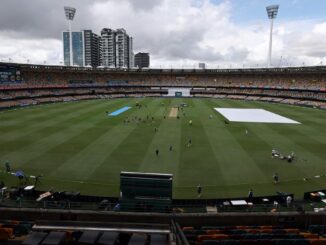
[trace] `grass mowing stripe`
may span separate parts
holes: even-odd
[[[11,130],[10,130],[6,127],[5,126],[3,130],[7,130],[8,133],[2,133],[3,137],[8,138],[12,140],[14,139],[13,135],[18,134],[22,136],[23,135],[27,136],[32,135],[36,132],[39,131],[40,128],[48,126],[56,125],[60,120],[65,121],[70,117],[70,115],[74,116],[76,112],[82,112],[79,110],[85,107],[85,103],[78,104],[80,105],[74,107],[73,109],[59,110],[48,111],[47,114],[40,117],[36,117],[32,120],[26,120],[25,122],[25,119],[20,117],[16,117],[16,121],[20,121],[22,125],[13,124]],[[35,115],[39,114],[36,112],[34,112]],[[66,108],[63,105],[62,108]],[[27,131],[27,127],[29,127],[28,129]]]
[[[148,145],[147,149],[144,149],[144,155],[138,168],[138,171],[145,172],[157,172],[172,173],[171,170],[167,166],[172,164],[167,162],[170,161],[170,156],[174,153],[169,151],[169,146],[172,144],[178,144],[171,137],[171,127],[165,131],[166,127],[166,124],[173,126],[176,125],[172,122],[177,118],[171,118],[167,117],[167,112],[167,108],[171,108],[173,101],[174,100],[168,99],[164,101],[164,105],[160,103],[157,108],[155,114],[155,124],[150,128],[151,132],[151,138],[147,141]],[[160,150],[159,151],[159,155],[157,157],[155,153],[156,149]],[[155,127],[158,130],[155,133]],[[164,114],[166,117],[164,120]]]
[[[107,104],[98,104],[97,108],[91,107],[86,110],[83,110],[83,113],[78,116],[73,118],[71,122],[67,124],[63,130],[59,130],[61,124],[56,126],[58,130],[56,134],[52,134],[47,136],[42,142],[45,140],[52,143],[52,147],[46,149],[40,156],[42,158],[47,158],[47,154],[56,154],[60,156],[60,161],[53,166],[59,167],[66,159],[61,156],[69,157],[81,150],[82,148],[87,146],[93,140],[97,137],[99,137],[99,132],[103,131],[106,126],[106,122],[108,122],[108,119],[105,113],[105,109],[107,106]],[[78,124],[82,125],[86,123],[84,127],[77,127],[73,125]],[[122,103],[119,101],[115,101],[110,103],[118,103]],[[53,145],[53,141],[58,143]],[[90,121],[92,123],[87,123]]]
[[[222,150],[216,147],[216,142],[220,140],[219,135],[225,130],[216,125],[217,119],[209,119],[209,116],[212,115],[212,108],[206,99],[201,100],[193,100],[195,107],[198,108],[198,112],[199,112],[197,116],[199,120],[199,126],[202,130],[202,134],[207,142],[203,145],[208,145],[202,155],[205,156],[202,160],[206,161],[207,155],[206,149],[210,149],[212,161],[210,168],[205,168],[205,172],[203,174],[203,178],[211,177],[214,181],[211,181],[210,186],[214,185],[215,186],[219,186],[224,185],[226,181],[221,166],[222,163],[220,157],[220,151]],[[204,187],[205,191],[203,194],[204,198],[206,194],[210,195],[214,195],[214,188],[207,187],[209,188]]]
[[[82,114],[77,114],[68,120],[61,120],[71,115],[60,114],[48,121],[39,124],[36,120],[24,125],[26,132],[31,131],[27,139],[20,123],[16,125],[17,129],[11,128],[10,137],[22,136],[16,141],[17,147],[15,152],[14,141],[5,151],[0,147],[1,153],[10,153],[14,160],[13,168],[17,166],[27,173],[44,171],[45,176],[41,181],[39,188],[46,190],[52,186],[57,190],[74,190],[93,195],[118,195],[119,175],[121,170],[137,171],[144,161],[143,171],[170,172],[174,174],[174,189],[173,194],[175,198],[193,198],[196,194],[196,186],[199,182],[204,185],[203,195],[210,198],[243,196],[247,194],[249,188],[254,188],[255,195],[275,194],[276,190],[295,194],[300,197],[304,190],[322,189],[326,183],[326,177],[312,178],[303,182],[303,176],[311,177],[325,170],[324,164],[325,154],[323,150],[326,133],[325,128],[326,114],[322,111],[284,105],[233,100],[208,99],[166,98],[135,98],[131,99],[101,100],[80,102]],[[224,124],[224,118],[213,110],[214,107],[262,108],[304,123],[296,128],[285,125],[238,123]],[[4,113],[0,115],[0,132],[9,133],[6,129],[12,123],[21,121],[24,114],[29,119],[57,111],[68,108],[69,104],[58,104],[48,106],[54,109],[47,110],[47,106]],[[284,152],[294,150],[299,159],[291,164],[270,157],[270,148],[276,145]],[[187,116],[179,119],[163,119],[173,104],[179,104],[184,101],[190,105],[185,111]],[[133,109],[111,120],[104,113],[115,107],[121,108],[126,105],[134,105],[137,100],[145,105],[141,110]],[[155,123],[150,125],[132,123],[124,125],[123,120],[127,117],[140,116],[145,118],[147,114],[155,116]],[[195,135],[193,141],[193,150],[197,151],[195,145],[200,144],[202,151],[192,154],[185,145],[192,131]],[[271,173],[278,170],[282,181],[277,185],[272,184]],[[0,176],[7,183],[17,184],[17,179],[0,172]],[[154,144],[162,147],[161,158],[156,161]],[[171,142],[178,142],[173,153],[169,154],[168,147]],[[193,120],[193,129],[189,130],[189,119]],[[244,131],[247,127],[250,135],[246,137]],[[19,149],[19,144],[30,145]],[[250,164],[241,164],[244,158]],[[208,119],[208,114],[213,114],[213,119]],[[40,127],[52,125],[47,130]],[[155,135],[154,124],[159,130]],[[7,147],[1,137],[0,143]],[[29,115],[28,111],[33,111],[34,115]],[[303,156],[310,161],[302,161]],[[5,161],[2,154],[0,161]],[[57,169],[58,173],[50,172]],[[59,131],[53,134],[55,128]],[[75,113],[76,109],[70,112]]]
[[[94,107],[89,108],[89,110],[85,109],[82,114],[78,114],[79,116],[67,119],[69,123],[62,125],[62,121],[60,124],[55,124],[50,128],[42,129],[35,135],[31,135],[26,141],[20,140],[13,141],[13,144],[5,144],[2,148],[2,153],[9,152],[8,154],[2,154],[0,158],[4,160],[2,161],[9,160],[14,163],[17,168],[25,164],[26,167],[31,166],[30,162],[34,159],[53,148],[57,145],[73,136],[79,132],[79,129],[75,130],[74,124],[82,122],[80,115],[83,115],[85,121],[90,119],[90,111],[94,114],[98,114],[101,112],[94,110]],[[45,157],[45,162],[50,160],[51,163],[51,157]],[[88,125],[89,128],[94,125]],[[8,146],[14,149],[7,148]],[[100,115],[105,115],[101,113]]]
[[[283,125],[261,124],[248,124],[249,131],[259,131],[258,137],[261,136],[261,140],[263,138],[270,140],[272,137],[276,137],[277,140],[274,146],[282,147],[291,147],[296,149],[296,152],[301,152],[306,150],[304,149],[299,149],[299,150],[295,147],[295,143],[290,140],[288,136],[288,130],[290,138],[292,134],[288,128],[291,128],[290,125]],[[271,171],[277,171],[283,175],[282,179],[286,182],[289,179],[293,180],[302,181],[302,177],[298,179],[297,175],[298,176],[303,176],[307,174],[307,169],[315,169],[310,167],[305,164],[295,165],[293,167],[289,166],[286,162],[282,161],[275,160],[272,164]],[[277,129],[283,128],[284,132],[280,133],[274,132],[276,131],[268,132],[271,130],[266,130],[266,127],[279,128]],[[264,107],[266,103],[261,103],[257,105],[254,105],[260,108]],[[250,151],[256,153],[261,148],[257,146],[254,151]],[[283,187],[292,186],[293,189],[292,184],[288,185],[286,183]],[[243,106],[250,107],[254,107],[247,104],[247,103]],[[264,170],[268,171],[268,167],[264,166]],[[294,108],[299,110],[304,109],[299,107],[298,108]],[[261,160],[266,163],[267,160]],[[277,110],[276,114],[277,113],[281,114]],[[238,102],[236,106],[239,107]],[[268,189],[273,189],[272,187]]]
[[[65,106],[58,104],[38,105],[34,107],[25,109],[20,111],[15,111],[11,113],[12,120],[7,119],[7,123],[11,126],[19,127],[19,126],[23,127],[27,124],[34,124],[58,117],[63,117],[69,112],[73,110],[77,110],[83,108],[84,104],[87,103],[97,104],[92,101],[81,101],[79,102],[73,102],[65,103],[64,102]],[[16,114],[19,114],[19,117],[17,118]],[[21,111],[26,112],[21,114]]]
[[[245,133],[248,124],[244,123],[234,123],[230,122],[229,124],[224,124],[224,131],[220,132],[220,139],[217,143],[218,147],[222,149],[220,153],[224,158],[222,163],[226,181],[227,184],[233,183],[244,182],[248,183],[248,176],[255,175],[255,181],[261,181],[263,182],[267,180],[272,177],[270,175],[264,172],[264,167],[258,164],[261,159],[260,144],[264,144],[264,142],[258,141],[256,137],[252,133],[249,138]],[[241,106],[235,101],[228,101],[226,105],[224,101],[223,106],[227,105],[228,107],[233,108],[238,108]],[[255,156],[259,157],[258,161],[259,162],[255,161]],[[251,151],[257,147],[258,145],[258,149],[253,152]],[[265,149],[267,145],[268,146],[265,142]],[[240,171],[235,171],[237,169]],[[236,151],[233,149],[237,149]]]
[[[181,145],[183,149],[181,152],[180,157],[179,171],[183,173],[179,178],[179,188],[193,186],[193,190],[192,195],[196,195],[196,187],[199,183],[204,186],[210,183],[214,185],[220,183],[218,179],[218,173],[215,166],[216,162],[215,156],[211,147],[209,143],[205,132],[202,124],[200,120],[200,111],[202,108],[199,111],[193,100],[186,101],[190,107],[186,109],[186,118],[182,118],[182,127],[181,131],[183,145]],[[192,143],[189,148],[188,145],[189,138],[191,139]],[[194,179],[198,179],[198,183],[194,183]],[[189,122],[189,119],[193,121],[192,126]]]
[[[118,183],[120,171],[137,171],[139,163],[143,157],[144,154],[142,149],[146,150],[147,146],[146,144],[140,144],[145,138],[143,136],[149,137],[149,134],[144,134],[144,130],[150,130],[147,124],[143,123],[138,124],[135,122],[123,124],[121,118],[119,128],[117,128],[116,132],[112,132],[112,140],[107,142],[107,153],[99,162],[94,169],[89,170],[89,180],[101,180],[107,183]],[[152,104],[156,104],[156,101],[152,100],[148,105],[147,103],[148,109],[133,110],[135,112],[128,117],[133,119],[135,116],[145,118],[147,114],[152,112],[151,110]],[[118,185],[116,184],[110,188],[114,188],[114,194],[118,196]],[[123,133],[123,137],[119,137]],[[153,113],[155,108],[153,107]]]
[[[94,116],[96,113],[100,113],[102,115],[101,111],[93,110],[99,107],[97,103],[97,106],[86,107],[88,109],[81,110],[77,110],[73,111],[68,115],[64,117],[60,118],[53,118],[50,125],[46,124],[46,123],[38,128],[34,128],[34,125],[26,125],[25,130],[26,134],[17,132],[13,135],[7,139],[3,139],[0,144],[2,150],[2,154],[1,158],[10,157],[6,156],[5,152],[12,151],[16,152],[25,148],[29,148],[35,144],[39,144],[39,141],[43,142],[47,138],[52,135],[59,135],[64,138],[66,136],[63,133],[65,130],[73,128],[73,125],[83,122],[82,117],[84,114],[84,120],[90,120],[89,113],[92,112]],[[103,104],[101,110],[104,109],[104,105]],[[32,126],[32,129],[29,127]]]

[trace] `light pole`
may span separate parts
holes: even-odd
[[[73,58],[72,41],[72,35],[71,22],[73,21],[76,11],[76,9],[71,7],[66,7],[65,5],[64,9],[66,18],[68,20],[69,30],[69,41],[70,49],[69,47],[70,62],[70,66],[73,66]]]
[[[273,20],[277,17],[278,9],[279,9],[279,5],[271,5],[267,7],[266,8],[266,12],[267,10],[268,17],[271,21],[270,22],[270,36],[269,45],[268,62],[268,67],[271,67],[272,45],[273,27]]]

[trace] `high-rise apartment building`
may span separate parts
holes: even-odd
[[[74,66],[91,66],[96,67],[100,65],[100,37],[92,32],[91,30],[84,30],[82,31],[72,31],[72,46],[73,64],[70,64],[70,46],[69,44],[70,40],[70,36],[68,31],[63,32],[63,42],[64,60],[64,64],[67,66],[73,65]]]
[[[115,67],[116,65],[116,61],[115,56],[116,58],[115,37],[115,31],[111,29],[107,28],[103,28],[101,32],[101,42],[100,40],[101,52],[100,57],[102,66],[111,67]]]
[[[150,63],[150,58],[149,53],[144,53],[140,52],[135,55],[135,67],[141,68],[145,67],[149,67]]]
[[[103,66],[113,68],[130,68],[134,67],[133,40],[126,32],[123,28],[114,30],[105,27],[101,32],[101,36],[94,34],[91,30],[75,31],[72,32],[72,48],[73,64],[70,64],[70,36],[68,31],[63,32],[63,40],[64,62],[66,66],[74,65],[81,66],[93,66],[91,67]]]
[[[100,46],[100,37],[92,32],[91,30],[86,30],[84,31],[85,49],[85,65],[88,66],[96,67],[100,65],[100,55],[101,51]]]
[[[108,28],[104,28],[101,32],[101,65],[113,68],[129,68],[133,67],[132,37],[129,36],[124,29],[120,29],[114,30]]]

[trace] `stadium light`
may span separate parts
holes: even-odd
[[[277,16],[278,11],[279,7],[279,5],[269,5],[271,6],[267,6],[266,9],[268,16],[268,17],[271,21],[270,22],[270,38],[269,45],[268,62],[268,67],[271,67],[272,45],[273,27],[273,21]]]
[[[69,30],[69,37],[70,53],[69,51],[70,57],[70,66],[73,66],[73,58],[72,41],[72,35],[71,22],[73,21],[76,11],[76,9],[74,8],[65,6],[64,8],[66,19],[68,20]]]

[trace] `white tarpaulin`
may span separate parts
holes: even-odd
[[[215,110],[221,114],[228,120],[231,122],[245,122],[266,123],[278,123],[297,124],[301,124],[298,122],[290,119],[271,112],[267,111],[263,109],[247,109],[227,108],[214,108]]]

